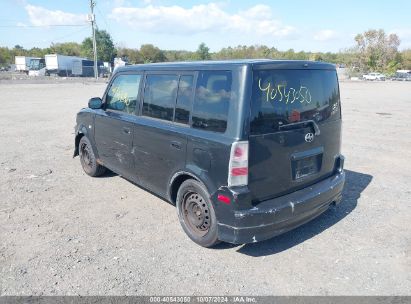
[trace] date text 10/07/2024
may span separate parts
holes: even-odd
[[[223,296],[198,296],[194,297],[186,296],[153,296],[148,300],[152,303],[256,303],[258,302],[255,297],[241,296],[229,296],[231,297]]]

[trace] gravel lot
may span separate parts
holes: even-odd
[[[344,121],[343,152],[346,157],[347,181],[342,204],[300,228],[265,242],[240,246],[222,244],[215,249],[205,249],[196,245],[183,233],[173,206],[116,175],[107,175],[101,178],[90,178],[83,173],[78,158],[73,159],[73,129],[76,111],[87,104],[88,97],[101,96],[105,87],[104,83],[83,82],[30,84],[10,81],[0,84],[1,99],[0,124],[0,295],[246,295],[411,295],[411,90],[411,83],[388,82],[341,82]]]

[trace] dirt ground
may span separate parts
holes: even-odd
[[[83,173],[78,158],[72,159],[75,114],[92,96],[102,96],[105,83],[82,82],[29,84],[16,81],[0,84],[0,295],[368,295],[411,295],[411,83],[387,82],[341,82],[341,91],[343,110],[343,152],[346,157],[347,180],[342,204],[298,229],[264,242],[239,246],[221,244],[215,249],[205,249],[192,242],[182,231],[174,207],[115,174],[93,179]]]

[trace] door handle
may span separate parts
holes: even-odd
[[[125,127],[123,127],[123,132],[127,134],[130,134],[131,132],[131,130],[129,128]]]
[[[181,143],[177,141],[172,141],[170,145],[172,145],[170,146],[176,149],[181,150]]]

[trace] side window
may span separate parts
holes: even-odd
[[[106,109],[109,109],[126,112],[126,113],[133,114],[135,111],[141,76],[142,75],[124,74],[125,75],[120,75],[115,78],[106,96]]]
[[[192,127],[217,132],[225,132],[227,125],[227,119],[231,95],[232,77],[231,72],[225,71],[203,71],[199,73],[197,82],[195,98],[193,109],[192,122]]]
[[[176,101],[177,88],[178,84],[178,75],[152,75],[148,74],[146,79],[146,83],[144,95],[144,100],[143,105],[142,114],[146,116],[172,121],[173,119],[174,106]]]
[[[191,75],[184,75],[180,77],[180,78],[176,104],[175,113],[175,119],[174,121],[179,123],[188,124],[189,122],[189,118],[191,107],[191,102],[193,94],[193,87],[194,77]]]

